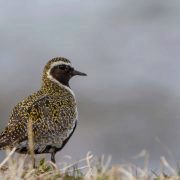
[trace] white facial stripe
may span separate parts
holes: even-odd
[[[50,68],[47,72],[47,76],[50,80],[55,81],[59,83],[59,81],[58,81],[52,77],[52,75],[50,73],[52,69],[56,66],[61,65],[67,65],[71,66],[71,63],[70,63],[59,61],[60,62],[55,62],[51,64]]]
[[[71,66],[71,63],[59,61],[60,62],[55,62],[51,64],[50,70],[54,67],[60,65],[67,65]]]
[[[50,68],[47,72],[47,77],[52,81],[58,84],[59,86],[64,88],[70,92],[74,97],[75,99],[75,95],[73,91],[68,87],[62,84],[54,78],[53,77],[50,73],[53,67],[60,65],[70,65],[71,67],[71,63],[61,62],[63,61],[59,62],[56,62],[52,63]]]

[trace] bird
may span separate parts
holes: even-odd
[[[28,125],[31,121],[32,125],[31,127],[32,132],[33,144],[33,154],[42,154],[47,153],[51,155],[51,162],[56,163],[55,155],[59,151],[65,146],[73,134],[77,126],[78,117],[78,113],[76,99],[74,93],[70,87],[69,82],[72,77],[77,76],[87,76],[87,74],[78,71],[73,67],[71,61],[63,57],[57,57],[52,59],[45,65],[42,77],[42,83],[40,89],[36,92],[32,94],[20,102],[14,107],[10,116],[8,124],[5,128],[0,135],[0,150],[11,149],[15,149],[16,152],[22,154],[30,154],[29,140],[28,131]]]

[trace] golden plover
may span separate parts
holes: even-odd
[[[55,156],[56,152],[60,151],[66,144],[74,132],[77,124],[77,120],[78,116],[77,107],[76,103],[75,96],[69,85],[69,80],[74,76],[78,75],[82,76],[86,76],[86,74],[75,70],[71,65],[71,63],[67,58],[58,57],[54,58],[47,63],[44,69],[42,81],[42,85],[39,91],[31,95],[15,106],[10,117],[10,120],[7,126],[0,136],[0,149],[16,148],[16,152],[25,154],[31,152],[29,151],[28,134],[28,124],[31,120],[32,124],[33,144],[33,150],[35,154],[50,153],[51,155],[51,161],[55,163]]]

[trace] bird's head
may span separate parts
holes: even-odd
[[[76,68],[72,67],[71,63],[68,59],[61,57],[56,57],[58,58],[54,58],[47,63],[44,70],[44,77],[43,75],[44,80],[47,79],[51,81],[55,82],[59,84],[59,83],[66,86],[69,86],[69,80],[73,77],[77,75],[82,76],[87,76],[86,74],[76,70],[74,69]]]

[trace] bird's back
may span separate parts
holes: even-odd
[[[59,149],[62,145],[64,140],[67,139],[70,134],[73,130],[75,123],[77,117],[76,104],[74,97],[69,93],[64,94],[60,93],[54,94],[56,93],[44,93],[44,91],[40,90],[19,103],[14,108],[7,127],[0,136],[0,148],[17,147],[18,152],[22,151],[27,150],[28,142],[28,128],[27,130],[29,120],[32,120],[35,148],[35,152],[39,153],[43,153],[46,148],[46,146],[51,145],[57,146]]]

